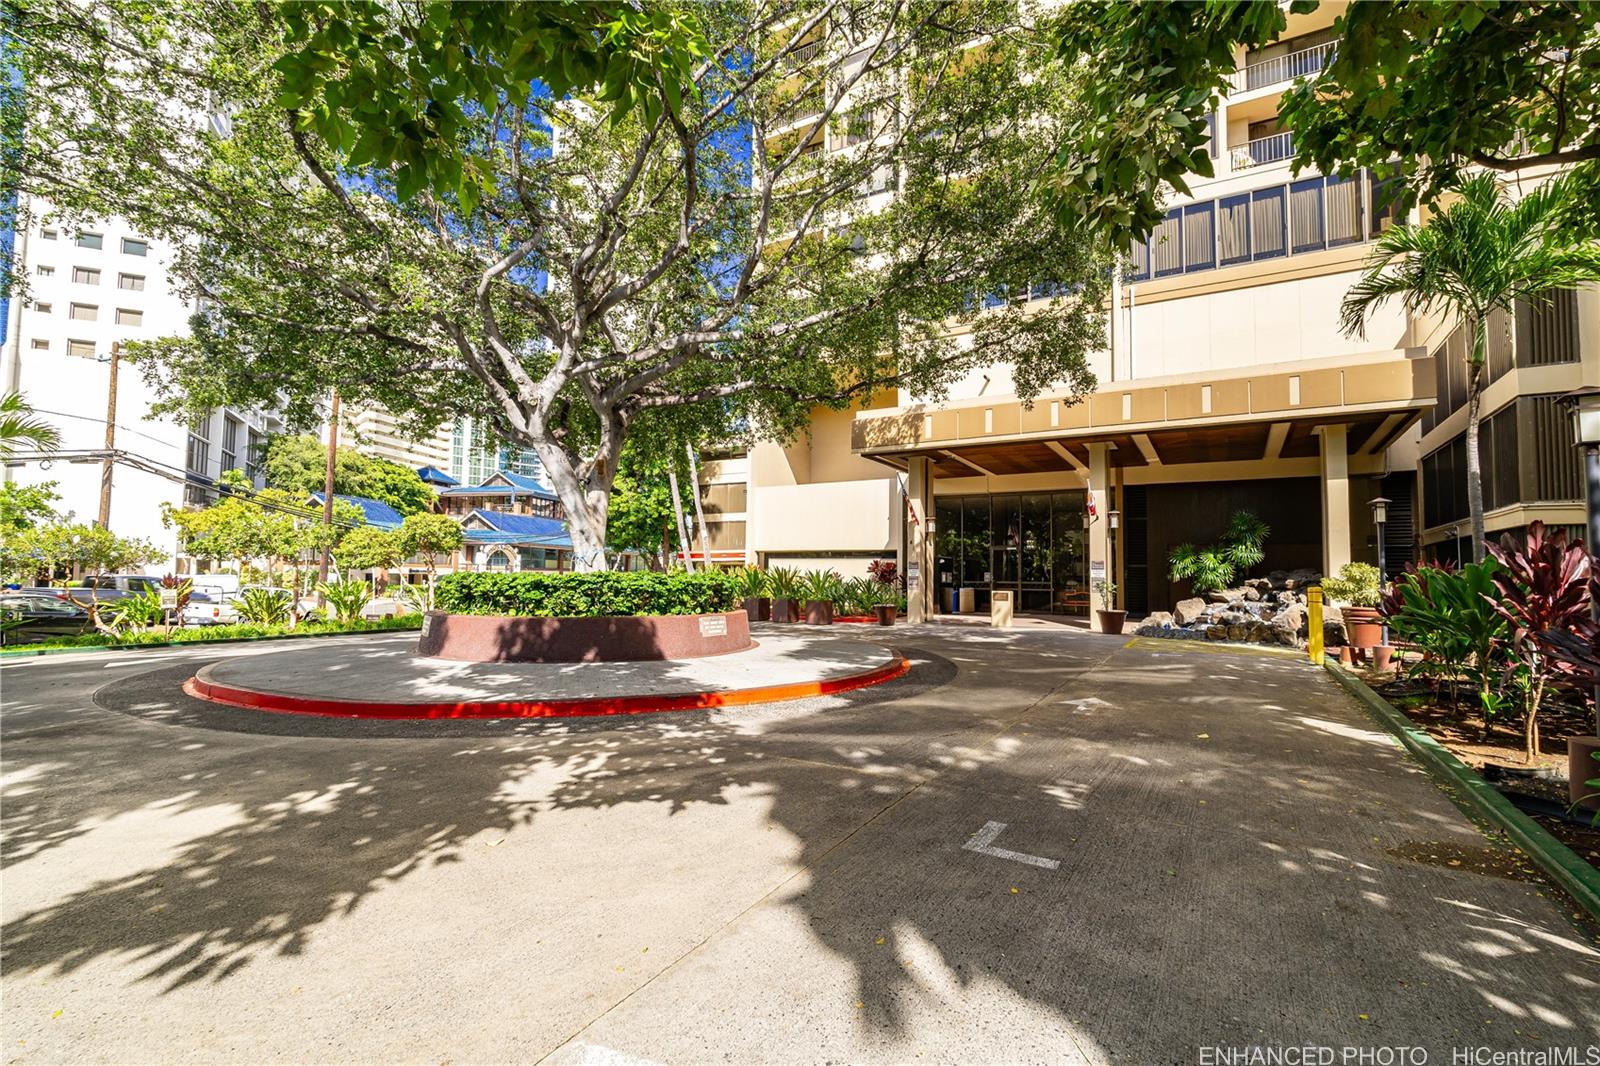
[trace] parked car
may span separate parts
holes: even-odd
[[[180,614],[184,625],[232,625],[240,621],[234,597],[221,590],[209,587],[204,589],[196,588],[192,590],[188,602]]]
[[[70,594],[71,598],[84,602],[92,600],[105,603],[143,594],[161,588],[161,578],[148,575],[115,574],[86,577],[71,583],[64,591]]]
[[[88,612],[64,599],[44,592],[21,590],[0,592],[0,644],[14,644],[36,642],[58,637],[78,636],[90,631],[91,625]]]

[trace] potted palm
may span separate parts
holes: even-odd
[[[896,594],[897,578],[897,563],[891,560],[874,560],[868,567],[868,571],[879,593],[873,606],[879,626],[892,626],[896,620],[898,609]]]
[[[808,572],[801,581],[801,590],[805,599],[805,622],[814,625],[832,625],[835,600],[839,598],[843,582],[841,577],[833,571],[819,569]]]
[[[1362,562],[1351,562],[1342,567],[1337,577],[1325,577],[1321,583],[1325,597],[1340,608],[1350,646],[1359,649],[1378,649],[1375,654],[1380,669],[1386,668],[1390,650],[1382,647],[1382,617],[1378,609],[1381,597],[1377,567]]]
[[[741,590],[743,594],[743,606],[750,621],[770,621],[772,616],[772,600],[770,596],[770,581],[767,573],[756,567],[746,567],[741,574]]]
[[[1099,620],[1102,633],[1122,634],[1127,611],[1123,610],[1109,609],[1101,609],[1096,612]],[[1118,588],[1114,582],[1102,578],[1094,583],[1103,603],[1114,604]]]
[[[779,567],[767,571],[768,585],[772,600],[771,621],[783,623],[797,622],[799,618],[800,575],[794,569]]]

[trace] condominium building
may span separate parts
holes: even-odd
[[[543,466],[533,450],[507,444],[494,435],[490,427],[480,420],[468,417],[459,419],[451,429],[448,465],[444,468],[460,485],[481,485],[500,470],[543,482]]]
[[[1362,338],[1340,331],[1340,305],[1378,234],[1397,220],[1392,196],[1369,174],[1289,173],[1294,133],[1278,119],[1282,97],[1295,79],[1318,72],[1338,46],[1332,26],[1344,3],[1325,3],[1309,14],[1290,14],[1286,32],[1272,46],[1242,54],[1229,92],[1210,120],[1214,177],[1190,181],[1191,195],[1171,197],[1165,219],[1128,261],[1106,309],[1110,346],[1091,357],[1099,388],[1083,400],[1049,390],[1027,405],[1015,395],[1009,366],[996,365],[964,381],[936,403],[902,390],[854,413],[816,412],[809,437],[788,447],[762,445],[748,455],[746,557],[754,561],[806,560],[850,571],[872,556],[898,557],[905,566],[913,619],[948,607],[956,589],[971,589],[981,612],[995,592],[1010,591],[1019,610],[1087,614],[1108,604],[1100,579],[1116,583],[1115,603],[1136,615],[1169,608],[1189,587],[1168,577],[1167,556],[1181,543],[1214,543],[1234,511],[1252,510],[1271,527],[1263,569],[1306,567],[1326,574],[1378,554],[1369,500],[1392,499],[1384,539],[1391,570],[1422,551],[1454,556],[1465,533],[1463,337],[1457,323],[1411,318],[1395,303],[1372,315]],[[1573,387],[1600,382],[1600,291],[1589,287],[1495,321],[1485,397],[1484,483],[1490,531],[1517,527],[1536,517],[1564,525],[1582,522],[1580,467],[1556,398]],[[1044,286],[1010,299],[1049,299]],[[818,151],[840,149],[825,130]]]
[[[83,452],[104,449],[114,344],[186,333],[193,305],[170,291],[165,248],[116,219],[70,228],[52,217],[48,203],[23,199],[13,233],[14,268],[26,281],[26,298],[9,301],[0,353],[0,390],[20,392],[40,416],[61,430],[60,457],[50,461],[22,460],[5,465],[3,479],[24,484],[55,482],[59,509],[87,523],[97,520],[102,472],[98,461],[81,462]],[[282,429],[274,414],[221,408],[191,422],[149,414],[156,397],[137,368],[122,362],[117,372],[115,447],[130,459],[113,467],[110,528],[119,535],[150,540],[173,554],[151,568],[185,570],[185,560],[176,558],[176,533],[161,522],[163,505],[200,505],[214,498],[213,482],[223,471],[238,468],[255,474],[265,436]]]
[[[391,461],[411,469],[427,467],[446,468],[450,462],[454,428],[448,425],[437,428],[430,434],[419,433],[415,428],[380,405],[350,405],[342,412],[340,443],[365,454]]]

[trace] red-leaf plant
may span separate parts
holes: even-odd
[[[1591,561],[1582,543],[1569,541],[1564,530],[1549,531],[1541,520],[1530,524],[1521,543],[1506,533],[1498,544],[1487,546],[1503,569],[1493,577],[1501,597],[1494,607],[1511,625],[1505,641],[1511,662],[1507,679],[1517,688],[1523,706],[1525,755],[1530,764],[1540,751],[1537,715],[1548,684],[1575,674],[1569,661],[1549,653],[1549,643],[1565,634],[1579,635],[1589,623]]]

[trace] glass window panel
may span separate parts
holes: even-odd
[[[1224,266],[1248,261],[1251,257],[1250,224],[1250,198],[1248,193],[1224,198],[1219,203],[1218,220],[1219,264]]]
[[[1258,190],[1251,194],[1251,244],[1254,259],[1259,260],[1278,257],[1286,255],[1285,212],[1286,197],[1283,186],[1276,186],[1268,189]]]
[[[1347,178],[1327,177],[1326,182],[1326,212],[1327,242],[1330,247],[1358,242],[1363,239],[1364,233],[1361,184],[1357,178]]]
[[[1155,229],[1152,235],[1151,242],[1154,265],[1154,276],[1161,277],[1181,273],[1183,269],[1181,209],[1172,209]]]
[[[1291,183],[1289,214],[1292,231],[1291,251],[1298,253],[1325,248],[1323,208],[1323,179],[1319,177]]]
[[[103,245],[103,235],[98,233],[80,232],[76,238],[76,244],[80,247],[92,249],[101,249]]]
[[[990,570],[990,548],[991,526],[990,502],[987,497],[965,498],[962,508],[961,568],[960,581],[963,586],[986,585],[985,576]]]
[[[1183,239],[1185,271],[1212,269],[1216,264],[1215,201],[1186,206],[1183,210]]]
[[[1151,266],[1149,245],[1147,241],[1141,241],[1131,247],[1129,252],[1130,266],[1130,279],[1136,281],[1148,280],[1151,275]]]

